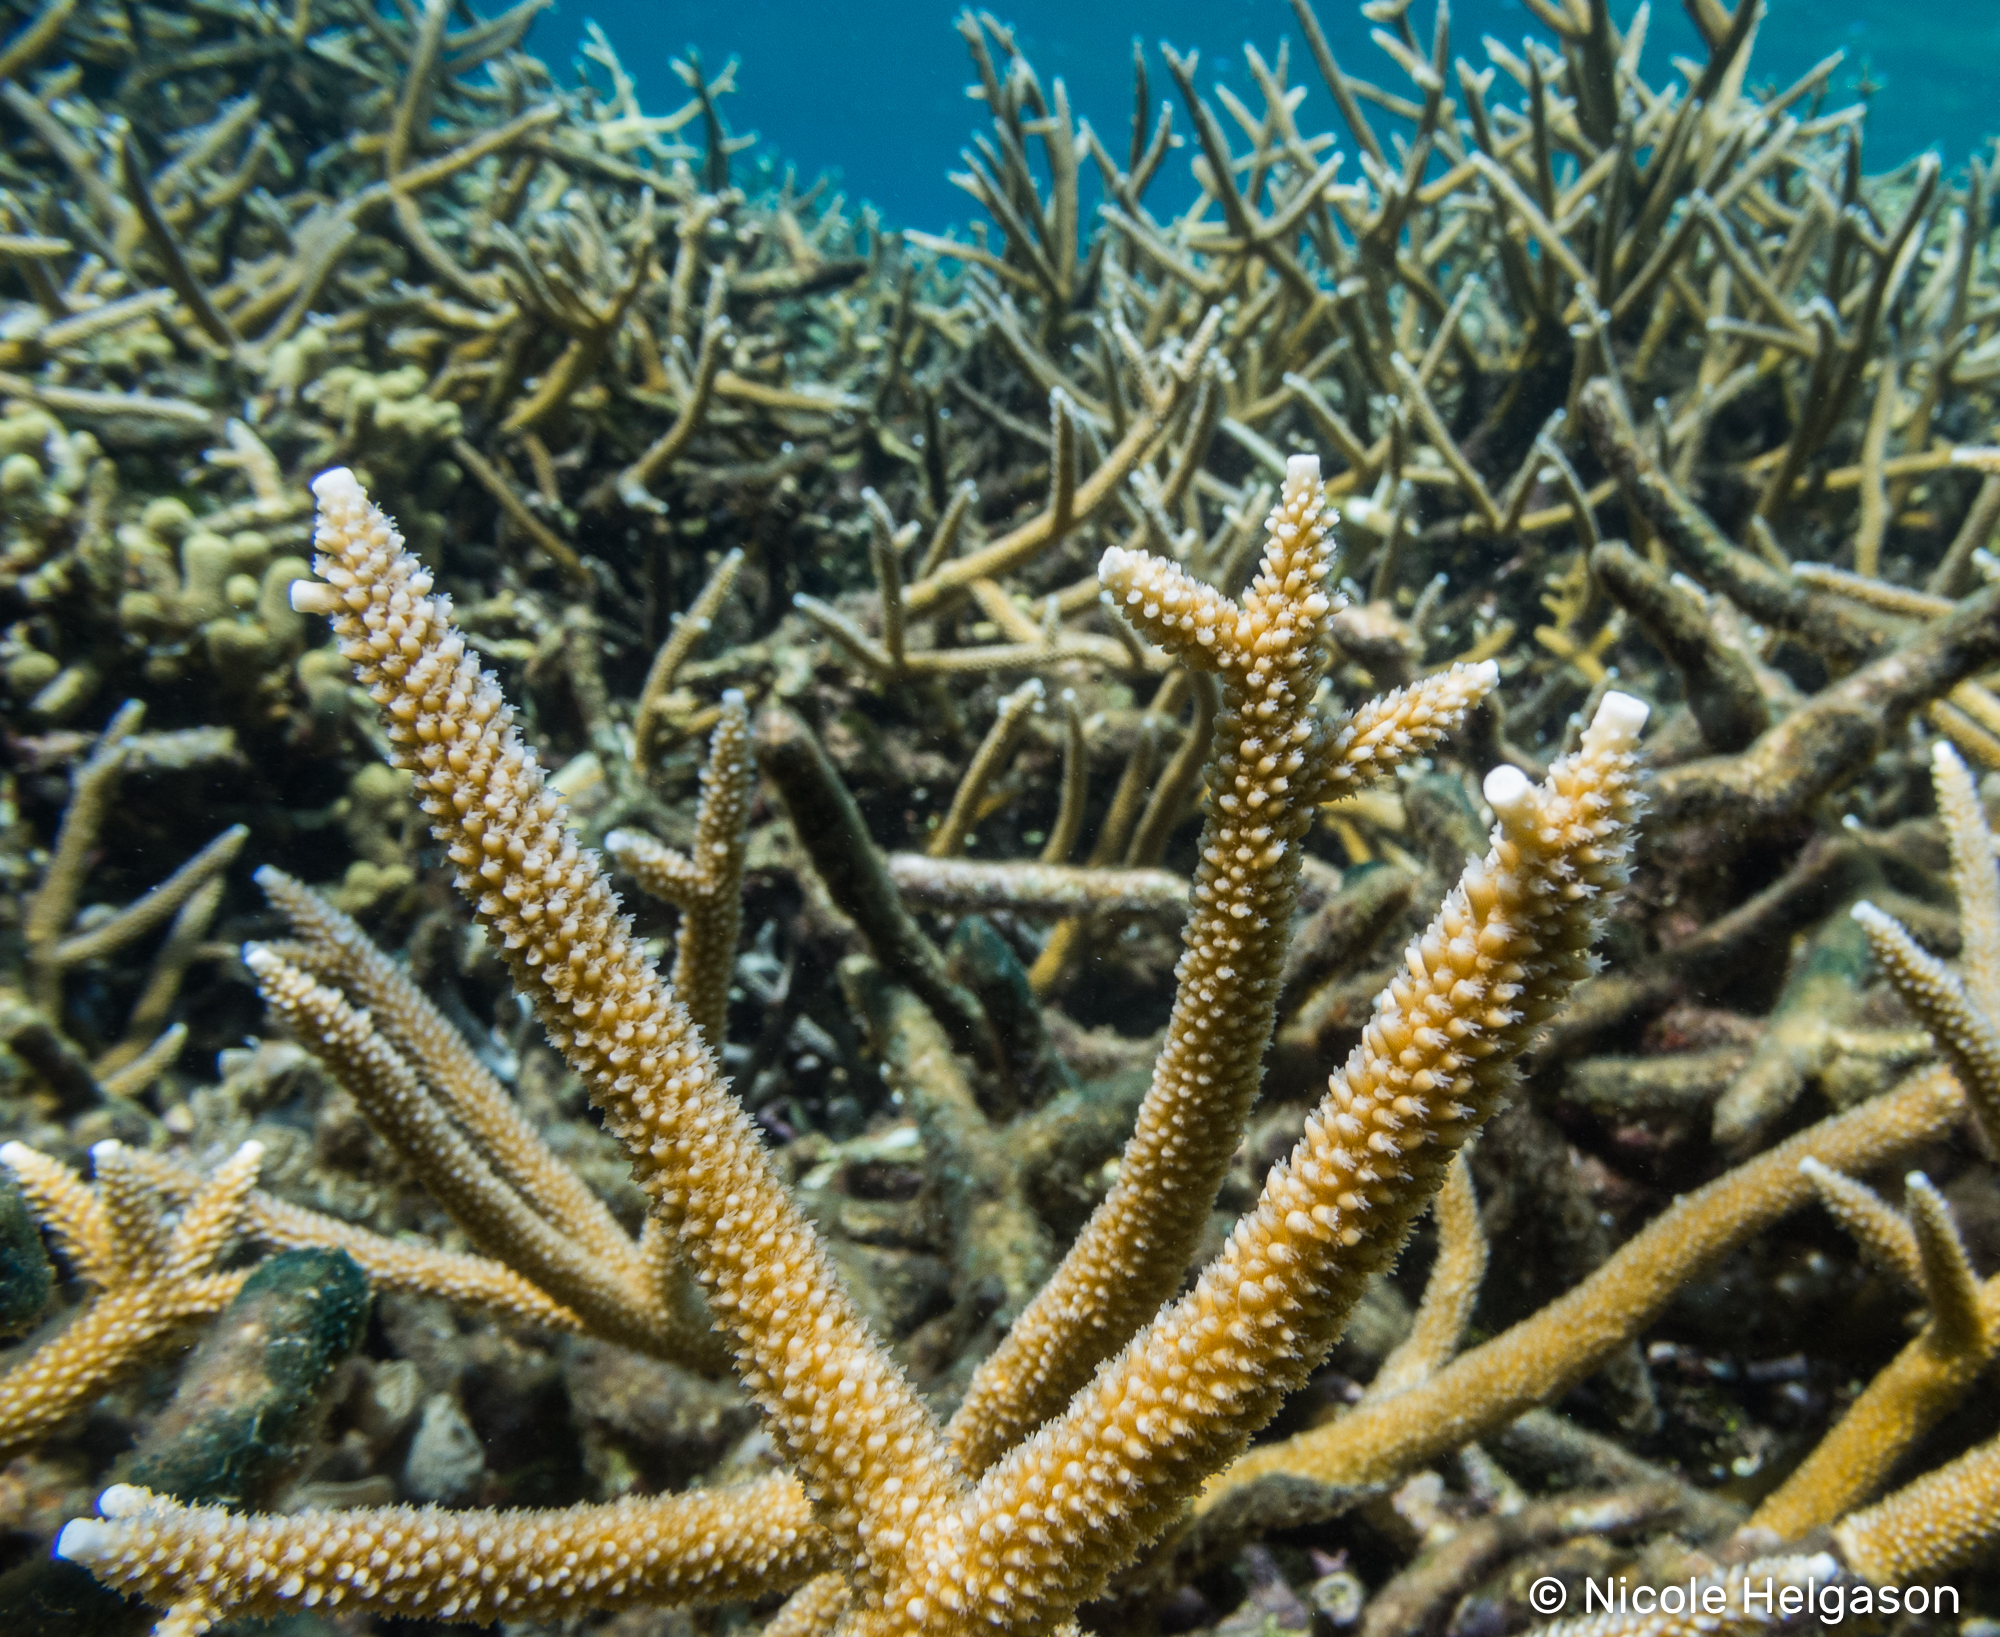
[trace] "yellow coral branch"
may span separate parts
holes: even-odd
[[[1834,1528],[1834,1535],[1849,1565],[1877,1585],[1900,1587],[1973,1562],[1988,1554],[2000,1529],[2000,1438],[1981,1445],[1951,1463],[1923,1476],[1878,1504],[1844,1519]]]
[[[950,1431],[958,1458],[976,1473],[1068,1400],[1094,1367],[1153,1315],[1181,1280],[1259,1085],[1294,903],[1319,746],[1311,704],[1324,666],[1322,631],[1335,605],[1324,586],[1335,548],[1320,491],[1317,459],[1297,456],[1267,524],[1269,538],[1261,572],[1241,606],[1164,560],[1111,547],[1099,566],[1106,592],[1148,637],[1224,678],[1208,780],[1213,802],[1198,845],[1200,859],[1167,1032],[1115,1185],[1056,1270],[976,1373]]]
[[[1487,1266],[1488,1245],[1479,1220],[1478,1205],[1468,1161],[1462,1152],[1453,1162],[1433,1206],[1439,1248],[1410,1333],[1382,1363],[1368,1389],[1368,1397],[1385,1397],[1418,1385],[1446,1363],[1455,1352],[1472,1313]]]
[[[79,1253],[78,1270],[99,1292],[66,1326],[0,1377],[0,1458],[32,1443],[180,1337],[190,1321],[218,1313],[232,1299],[250,1271],[208,1272],[237,1229],[264,1150],[247,1142],[193,1194],[170,1233],[165,1229],[118,1143],[101,1143],[93,1150],[99,1185],[90,1191],[52,1160],[15,1141],[0,1147],[0,1160],[14,1172],[30,1202],[45,1213],[68,1247]]]
[[[506,1261],[576,1311],[600,1334],[660,1356],[694,1362],[704,1357],[700,1339],[654,1308],[654,1290],[629,1241],[620,1236],[622,1254],[612,1259],[541,1215],[492,1169],[401,1055],[377,1031],[370,1017],[351,1006],[340,993],[299,971],[269,949],[251,944],[243,954],[272,1012],[312,1045],[392,1147],[422,1167],[427,1189],[481,1250]]]
[[[631,1241],[600,1199],[554,1154],[456,1029],[393,961],[381,952],[354,921],[286,873],[265,865],[254,878],[310,950],[315,975],[334,984],[366,1014],[373,1029],[419,1074],[493,1167],[540,1214],[574,1240],[583,1252],[615,1264],[632,1256]]]

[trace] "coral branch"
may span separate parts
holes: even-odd
[[[1097,1376],[1041,1435],[1017,1447],[981,1480],[968,1519],[933,1533],[929,1552],[942,1561],[925,1586],[926,1601],[1029,1631],[1047,1629],[1096,1589],[1126,1551],[1158,1530],[1205,1474],[1232,1455],[1324,1354],[1371,1271],[1391,1259],[1458,1149],[1492,1110],[1518,1052],[1589,964],[1589,949],[1610,893],[1625,879],[1637,793],[1636,742],[1645,707],[1616,693],[1606,699],[1575,757],[1560,762],[1540,789],[1505,767],[1489,777],[1486,794],[1498,818],[1492,853],[1469,869],[1431,927],[1406,953],[1409,971],[1380,996],[1374,1018],[1289,1160],[1276,1168],[1224,1251],[1193,1288]]]
[[[100,1518],[75,1520],[65,1528],[56,1550],[117,1588],[168,1608],[169,1629],[195,1637],[226,1616],[269,1619],[320,1606],[447,1621],[557,1618],[576,1608],[654,1607],[766,1595],[805,1581],[827,1562],[827,1546],[793,1481],[774,1477],[735,1489],[636,1499],[563,1511],[451,1512],[406,1506],[290,1517],[241,1515],[218,1507],[189,1507],[130,1485],[113,1486],[99,1498]]]
[[[300,607],[329,614],[342,649],[382,709],[398,762],[408,769],[465,891],[545,1023],[633,1159],[635,1174],[678,1237],[786,1454],[797,1464],[820,1517],[865,1588],[891,1577],[907,1539],[905,1501],[921,1507],[949,1489],[953,1464],[926,1410],[862,1322],[810,1228],[769,1166],[744,1112],[727,1096],[712,1052],[638,947],[596,862],[565,829],[562,801],[547,788],[491,678],[481,675],[422,569],[347,471],[319,478],[318,584],[294,589]]]
[[[1831,1170],[1852,1171],[1890,1162],[1948,1131],[1964,1116],[1965,1098],[1949,1074],[1933,1069],[1865,1106],[1812,1127],[1677,1202],[1626,1243],[1597,1273],[1534,1316],[1456,1360],[1419,1388],[1376,1405],[1367,1405],[1322,1428],[1258,1450],[1229,1470],[1202,1498],[1204,1512],[1229,1504],[1264,1474],[1295,1474],[1332,1488],[1386,1482],[1436,1455],[1478,1438],[1586,1376],[1657,1313],[1692,1274],[1811,1197],[1812,1185],[1800,1170],[1800,1161],[1814,1157]]]

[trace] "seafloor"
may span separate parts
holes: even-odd
[[[573,86],[518,47],[542,0],[494,15],[408,0],[0,0],[0,1137],[0,1320],[0,1632],[142,1631],[154,1617],[49,1548],[115,1482],[264,1514],[388,1506],[553,1507],[753,1480],[791,1457],[722,1357],[661,1317],[692,1297],[621,1151],[480,928],[312,591],[313,477],[350,466],[421,556],[664,965],[683,923],[734,937],[701,971],[723,1070],[864,1318],[943,1419],[1113,1184],[1171,1008],[1224,698],[1098,594],[1106,548],[1148,551],[1233,594],[1249,585],[1290,456],[1317,453],[1342,521],[1319,716],[1489,660],[1498,681],[1446,739],[1372,788],[1323,803],[1304,838],[1283,965],[1243,1006],[1273,1009],[1261,1086],[1198,1241],[1164,1276],[1206,1264],[1284,1154],[1491,822],[1480,781],[1505,762],[1539,780],[1614,686],[1653,706],[1636,863],[1597,950],[1429,1221],[1236,1470],[1083,1604],[1087,1630],[1502,1637],[1537,1623],[1536,1581],[1675,1580],[1807,1552],[1850,1587],[1913,1576],[1958,1589],[1959,1618],[1894,1616],[1898,1630],[1989,1630],[2000,1588],[1977,1567],[2000,1522],[1991,1361],[2000,1343],[2000,892],[1980,802],[2000,814],[2000,288],[1989,160],[1872,168],[1864,111],[1833,96],[1833,64],[1779,87],[1755,68],[1756,0],[1690,3],[1709,56],[1670,64],[1589,0],[1530,0],[1542,31],[1521,54],[1375,0],[1376,60],[1339,65],[1296,0],[1306,51],[1248,51],[1248,103],[1191,60],[1140,56],[1132,111],[1074,110],[985,13],[960,20],[987,121],[959,161],[973,226],[953,239],[894,229],[827,186],[761,167],[729,125],[737,66],[679,62],[685,105],[648,112],[601,36]],[[835,1614],[780,1607],[797,1574],[716,1603],[536,1615],[550,1629],[831,1631]],[[697,776],[739,691],[756,745],[740,840],[696,830]],[[1867,1507],[1954,1462],[1928,1547],[1889,1570],[1865,1550]],[[287,1617],[295,1634],[420,1627],[354,1589]],[[1338,1438],[1403,1400],[1435,1437]],[[392,1072],[323,1020],[337,1001],[383,1039]],[[279,971],[333,994],[317,1014],[278,1004]]]

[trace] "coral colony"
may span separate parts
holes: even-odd
[[[1307,0],[1234,93],[1190,55],[1137,52],[1130,138],[1086,121],[991,15],[960,18],[986,123],[961,158],[972,224],[945,237],[895,225],[756,156],[726,115],[738,70],[678,62],[686,101],[651,113],[601,33],[567,86],[519,45],[540,6],[0,3],[0,874],[13,933],[0,947],[0,1619],[191,1636],[240,1619],[359,1634],[414,1620],[643,1633],[1301,1633],[1394,1637],[1713,1637],[1894,1618],[1908,1637],[1999,1614],[2000,1432],[1980,1385],[2000,1348],[2000,561],[2000,306],[1990,165],[1873,167],[1837,59],[1775,86],[1752,66],[1759,5],[1691,4],[1704,52],[1672,63],[1595,0],[1530,0],[1539,36],[1475,49],[1404,0],[1372,0],[1379,79],[1338,62]]]

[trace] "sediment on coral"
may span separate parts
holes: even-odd
[[[594,27],[572,78],[521,49],[540,0],[506,9],[0,4],[0,1098],[0,1571],[54,1542],[165,1610],[169,1633],[331,1601],[358,1631],[401,1618],[580,1621],[718,1601],[777,1632],[1341,1629],[1507,1637],[1537,1624],[1530,1583],[1837,1584],[1848,1597],[1935,1575],[1994,1617],[1992,1361],[2000,914],[1989,814],[2000,811],[2000,306],[1991,155],[1880,166],[1847,64],[1766,83],[1755,4],[1690,6],[1702,47],[1683,61],[1597,0],[1532,1],[1534,37],[1469,44],[1444,8],[1373,4],[1374,65],[1338,57],[1308,0],[1228,73],[1169,48],[1134,52],[1134,110],[1081,109],[998,16],[962,16],[979,126],[957,170],[970,225],[904,224],[782,168],[731,123],[739,66],[678,59],[679,106],[652,110]],[[214,1384],[248,1379],[257,1314],[344,1303],[365,1278],[374,1316],[288,1386],[254,1473]]]

